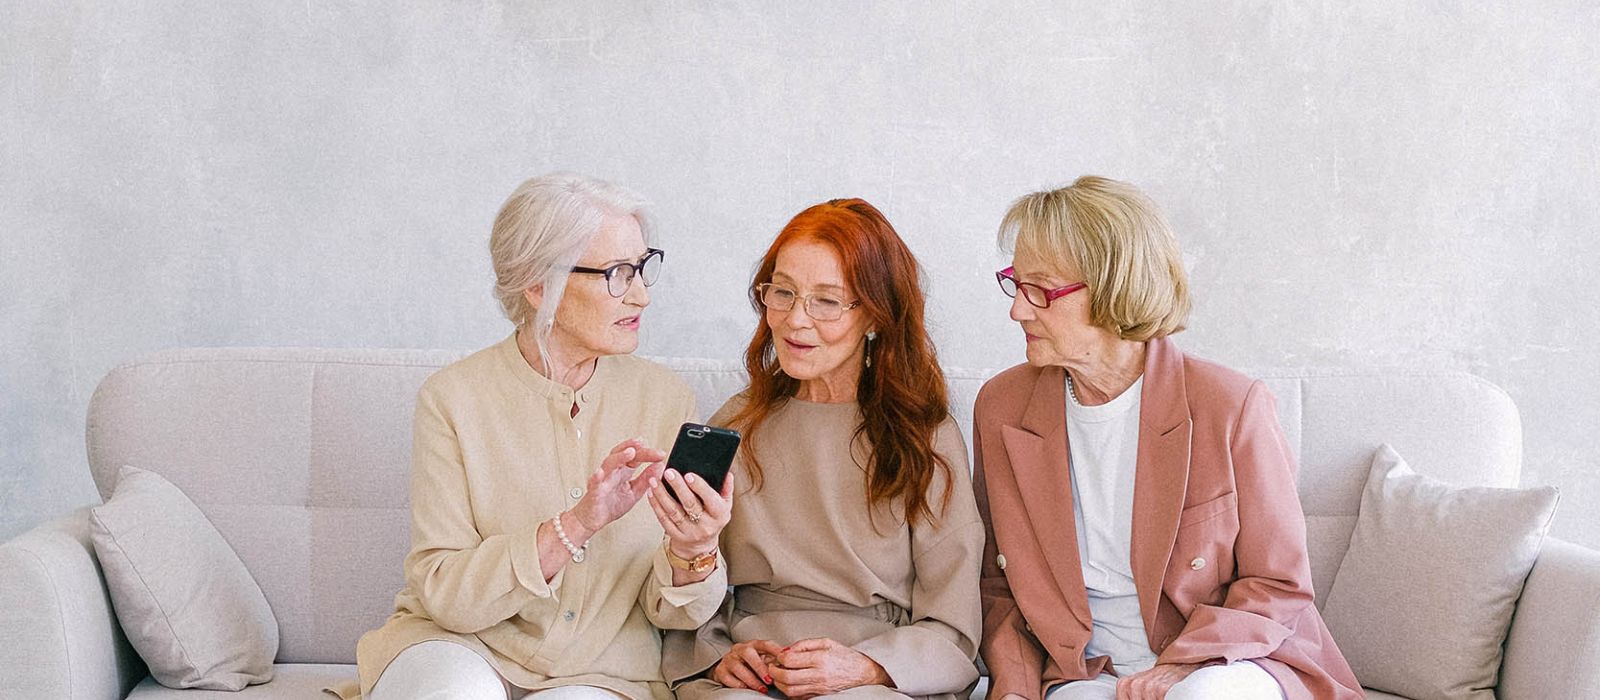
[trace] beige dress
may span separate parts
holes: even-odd
[[[439,370],[420,389],[415,415],[411,493],[411,550],[404,562],[406,584],[395,600],[396,611],[381,628],[363,635],[356,650],[360,680],[333,690],[344,699],[368,693],[388,664],[406,647],[429,640],[452,640],[478,653],[514,686],[535,690],[567,685],[593,685],[635,700],[665,700],[672,697],[660,674],[660,628],[694,629],[712,617],[726,594],[726,567],[722,565],[703,582],[673,588],[662,545],[665,534],[645,501],[592,538],[584,563],[568,563],[548,584],[543,579],[536,540],[538,525],[579,502],[588,477],[617,442],[634,437],[668,451],[680,424],[694,416],[694,394],[671,370],[631,356],[600,357],[592,379],[578,392],[545,378],[527,366],[513,337]]]
[[[734,467],[740,476],[732,519],[721,536],[734,592],[716,618],[695,632],[666,633],[662,671],[682,700],[700,700],[708,696],[756,693],[726,688],[707,678],[707,673],[735,643],[765,638],[784,646],[802,639],[824,637],[852,646],[884,667],[896,687],[868,686],[850,691],[851,695],[951,697],[964,693],[979,676],[974,663],[981,627],[978,580],[985,533],[974,500],[964,442],[954,421],[947,419],[938,432],[935,448],[950,462],[953,483],[937,477],[928,495],[934,509],[947,486],[952,489],[948,509],[935,521],[907,527],[900,504],[867,506],[865,446],[851,438],[861,419],[858,404],[821,404],[791,399],[774,412],[758,433],[756,446],[764,477],[763,489],[753,492],[741,458]],[[744,399],[736,396],[711,419],[722,426]]]

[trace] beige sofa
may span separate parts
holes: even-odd
[[[87,533],[86,509],[76,510],[0,546],[0,698],[63,699],[314,697],[318,687],[352,676],[357,636],[382,622],[402,581],[400,562],[408,547],[407,474],[413,397],[423,378],[460,355],[441,351],[233,348],[170,351],[131,362],[110,372],[93,397],[86,422],[89,463],[101,495],[109,493],[119,466],[130,464],[163,474],[196,502],[241,557],[265,593],[279,624],[281,640],[275,681],[234,694],[169,690],[154,684],[118,628]],[[1374,446],[1390,442],[1418,469],[1456,483],[1511,486],[1518,483],[1522,449],[1518,411],[1507,395],[1486,381],[1461,373],[1258,371],[1278,396],[1283,424],[1302,461],[1299,478],[1320,605],[1346,548]],[[1498,693],[1509,700],[1600,697],[1600,552],[1548,539],[1516,610]],[[665,358],[696,390],[703,416],[742,385],[733,363]],[[949,371],[956,417],[969,429],[971,404],[983,379],[995,371]]]

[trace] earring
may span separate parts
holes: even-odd
[[[866,346],[864,354],[865,356],[865,366],[870,368],[872,366],[871,351],[871,343],[876,339],[877,335],[875,331],[868,331],[866,334]]]

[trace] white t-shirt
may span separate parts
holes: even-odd
[[[1075,521],[1080,559],[1093,625],[1092,636],[1085,650],[1087,657],[1109,655],[1119,675],[1150,669],[1157,659],[1148,644],[1131,569],[1131,534],[1142,383],[1143,377],[1107,404],[1083,407],[1073,399],[1069,388],[1066,409]]]

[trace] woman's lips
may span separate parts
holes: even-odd
[[[1031,343],[1043,339],[1041,336],[1037,336],[1030,333],[1025,332],[1026,343],[1027,342]]]
[[[797,343],[791,340],[784,339],[784,343],[791,349],[797,352],[803,352],[814,348],[817,346]]]

